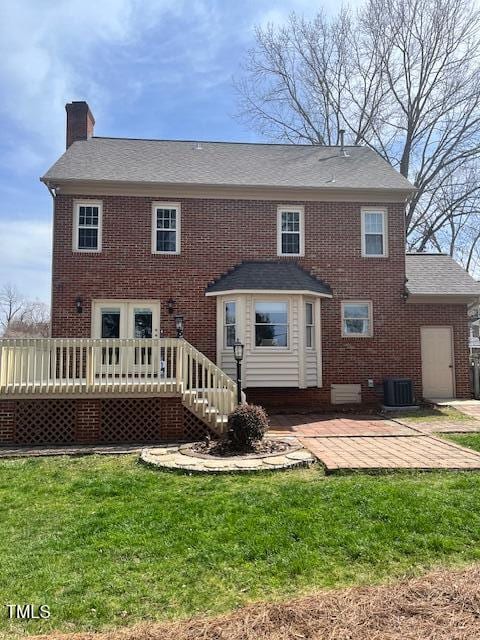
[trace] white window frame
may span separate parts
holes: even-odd
[[[286,298],[280,298],[270,299],[262,297],[253,298],[252,303],[252,346],[253,350],[262,352],[269,351],[280,351],[285,352],[291,350],[291,338],[290,331],[291,307],[290,300]],[[256,346],[256,303],[281,303],[286,304],[287,314],[287,322],[286,326],[287,332],[287,346]],[[281,324],[279,323],[271,323],[274,324]]]
[[[73,223],[72,246],[74,252],[87,253],[100,253],[102,249],[103,208],[103,202],[95,200],[74,200]],[[88,207],[98,207],[98,224],[96,227],[83,225],[80,228],[79,219],[81,206]],[[97,229],[97,248],[79,248],[79,229],[84,228]]]
[[[367,258],[384,258],[388,257],[388,212],[386,207],[361,207],[361,256]],[[366,251],[366,231],[365,218],[368,213],[382,214],[382,226],[383,248],[383,253],[379,254],[368,254]]]
[[[181,203],[157,201],[152,203],[152,211],[151,248],[152,254],[165,255],[179,255],[181,247]],[[163,230],[161,229],[157,229],[157,209],[176,209],[176,246],[175,251],[157,251],[157,230]]]
[[[302,206],[279,205],[277,208],[277,256],[304,256],[304,207]],[[282,213],[289,212],[299,213],[299,253],[282,253]],[[284,232],[287,233],[296,233],[294,232]]]
[[[347,338],[369,338],[373,337],[373,305],[371,300],[345,300],[341,302],[341,333],[342,337]],[[368,333],[345,333],[345,306],[353,304],[364,305],[368,305],[368,313],[369,329]]]
[[[304,300],[305,312],[305,348],[308,350],[315,350],[316,337],[315,335],[316,331],[315,326],[315,305],[314,301],[310,300]],[[307,305],[311,305],[312,309],[312,324],[307,323]],[[312,344],[310,345],[307,344],[307,338],[308,334],[307,327],[311,327]]]
[[[235,330],[235,340],[237,339],[238,333],[237,325],[238,323],[238,304],[237,300],[224,300],[222,304],[223,318],[223,347],[225,350],[229,350],[233,349],[233,345],[227,345],[227,328],[233,326],[234,326]],[[235,304],[235,322],[227,324],[226,319],[226,304]]]

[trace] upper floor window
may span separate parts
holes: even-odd
[[[386,257],[388,254],[387,239],[387,213],[385,209],[362,209],[361,216],[362,238],[362,257]]]
[[[308,348],[315,348],[315,327],[314,306],[314,302],[305,302],[305,321],[306,329],[305,346]]]
[[[166,254],[180,254],[180,205],[178,204],[160,202],[153,204],[152,220],[152,252]]]
[[[373,335],[372,304],[370,301],[350,301],[346,302],[342,302],[342,337],[370,337]]]
[[[236,338],[236,303],[232,301],[224,302],[224,345],[226,348],[230,348],[234,345]]]
[[[304,251],[304,210],[300,207],[293,207],[283,206],[278,208],[277,219],[277,253],[279,256],[284,255],[303,255]]]
[[[73,248],[76,251],[93,252],[101,251],[102,202],[95,202],[87,201],[75,203],[74,212],[74,225]]]
[[[288,302],[265,302],[255,302],[255,347],[288,347]]]

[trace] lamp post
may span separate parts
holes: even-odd
[[[176,335],[177,338],[183,338],[184,328],[184,317],[180,315],[176,315],[174,319],[175,319]]]
[[[242,402],[242,392],[241,369],[241,363],[243,359],[244,351],[244,346],[239,339],[236,339],[233,346],[234,356],[236,361],[237,371],[237,403],[240,405]]]

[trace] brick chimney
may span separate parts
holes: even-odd
[[[93,136],[94,130],[95,120],[86,101],[74,101],[65,105],[67,114],[66,137],[66,148],[68,149],[74,141],[85,140]]]

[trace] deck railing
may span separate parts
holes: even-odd
[[[72,395],[98,393],[104,394],[127,393],[159,394],[172,393],[180,394],[185,404],[196,414],[210,424],[224,422],[225,416],[232,411],[236,403],[236,385],[229,377],[204,355],[183,339],[166,338],[150,339],[89,339],[85,338],[63,339],[20,339],[0,339],[0,394],[20,396],[58,394]]]

